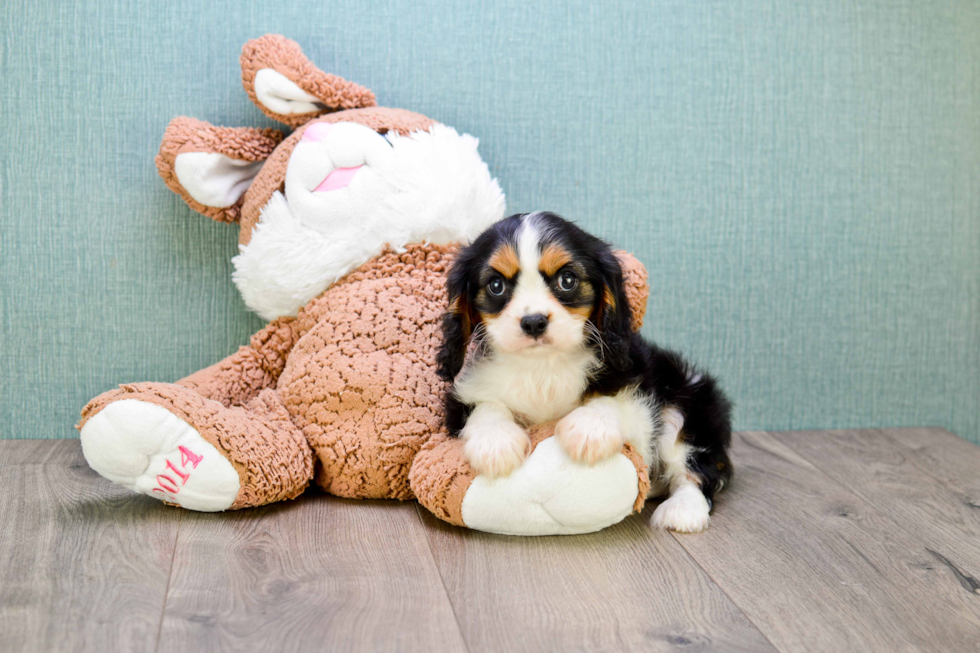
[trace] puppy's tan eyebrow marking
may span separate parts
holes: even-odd
[[[604,288],[603,297],[603,303],[607,306],[609,310],[616,310],[616,302],[615,298],[609,288]]]
[[[542,253],[539,262],[539,270],[548,277],[552,276],[560,269],[572,261],[571,255],[565,248],[558,244],[552,243],[547,246]]]
[[[509,279],[513,278],[520,270],[519,256],[513,246],[508,243],[499,247],[490,258],[488,264]]]

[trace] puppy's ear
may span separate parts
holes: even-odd
[[[472,262],[463,252],[454,262],[447,279],[447,286],[449,301],[449,308],[443,317],[442,329],[443,340],[437,355],[437,374],[446,381],[452,382],[463,367],[467,346],[474,328],[479,321],[479,316],[470,304],[469,297],[469,273]]]
[[[602,292],[596,312],[595,322],[603,342],[605,360],[617,370],[625,370],[629,364],[630,345],[632,337],[632,312],[625,286],[623,272],[617,257],[606,248],[598,257],[598,264],[601,280]]]

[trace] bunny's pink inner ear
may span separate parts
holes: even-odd
[[[264,163],[283,139],[283,133],[269,129],[235,128],[217,127],[192,118],[178,117],[171,121],[165,133],[156,162],[158,170],[168,187],[183,198],[192,209],[218,221],[238,222],[242,198]]]
[[[322,114],[332,111],[376,106],[375,96],[370,90],[334,75],[321,71],[306,58],[298,44],[280,35],[266,35],[246,43],[242,51],[241,60],[243,84],[251,100],[268,116],[292,127],[297,127]]]
[[[206,207],[227,208],[236,204],[245,192],[263,165],[263,161],[248,161],[238,160],[216,152],[185,152],[177,155],[174,168],[179,183],[191,198]]]
[[[291,80],[281,73],[271,68],[262,68],[256,74],[254,80],[254,92],[258,103],[274,113],[283,115],[308,114],[321,114],[328,110],[325,104],[314,96],[306,92]]]

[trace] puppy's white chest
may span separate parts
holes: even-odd
[[[584,352],[579,354],[536,358],[523,356],[504,355],[481,361],[466,371],[456,383],[456,393],[463,402],[473,404],[490,401],[498,401],[504,404],[513,412],[525,416],[532,425],[563,417],[579,405],[588,382],[588,372],[594,363],[594,358],[590,353]]]

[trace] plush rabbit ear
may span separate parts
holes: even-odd
[[[241,58],[243,84],[251,100],[269,117],[295,128],[324,113],[339,110],[376,106],[375,96],[370,90],[331,74],[321,71],[307,59],[297,43],[280,35],[270,34],[248,42],[243,48]]]
[[[624,291],[631,309],[631,328],[634,332],[638,332],[643,324],[649,293],[648,273],[644,265],[632,255],[623,251],[614,251],[622,270]]]
[[[219,222],[237,222],[240,216],[242,197],[266,160],[283,138],[282,132],[271,129],[235,128],[216,127],[205,122],[185,117],[178,117],[171,121],[165,133],[156,162],[158,170],[168,187],[183,198],[192,209]]]

